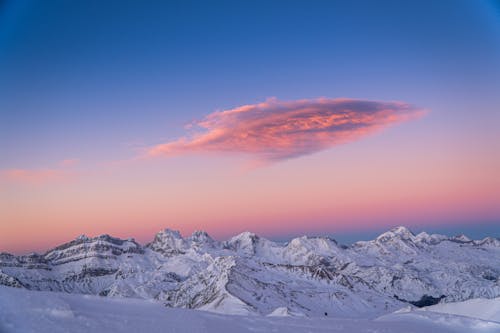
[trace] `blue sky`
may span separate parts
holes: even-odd
[[[68,238],[72,234],[122,231],[123,236],[139,232],[143,240],[167,222],[184,232],[203,228],[219,237],[249,229],[277,239],[293,233],[343,234],[347,242],[355,236],[371,235],[392,225],[407,224],[415,230],[427,229],[444,230],[452,234],[467,230],[477,237],[493,233],[500,218],[500,185],[497,174],[500,167],[500,4],[496,1],[222,1],[66,1],[0,0],[0,201],[8,219],[20,227],[0,226],[0,242],[16,250],[28,248],[16,241],[28,227],[52,230],[75,218],[56,238],[38,246]],[[183,144],[181,137],[188,137],[186,125],[215,117],[213,112],[249,105],[277,114],[301,100],[308,105],[322,97],[388,102],[400,101],[427,111],[420,119],[402,124],[369,138],[330,149],[318,143],[317,150],[247,173],[239,173],[227,157],[227,147]],[[195,154],[204,149],[215,151],[214,156],[152,158],[146,162],[129,162],[142,152],[164,145]],[[239,122],[233,135],[256,129]],[[159,198],[168,198],[176,204],[169,210]],[[280,229],[286,220],[293,224],[290,230]],[[278,99],[273,105],[261,104],[270,98]],[[17,184],[22,178],[37,185]],[[277,147],[271,145],[260,147],[266,152]],[[126,231],[120,221],[129,217]],[[227,206],[235,210],[221,216]],[[208,134],[222,129],[214,125]],[[192,205],[201,211],[196,217]]]
[[[2,167],[40,165],[79,151],[84,159],[101,158],[113,149],[117,157],[129,155],[128,144],[146,145],[177,136],[185,123],[216,110],[262,101],[269,97],[287,100],[325,96],[364,98],[382,100],[402,100],[442,111],[434,116],[441,123],[476,121],[470,107],[480,108],[484,117],[497,120],[498,91],[500,87],[500,32],[498,14],[492,1],[416,1],[412,3],[395,1],[313,2],[218,2],[213,4],[184,1],[75,1],[5,1],[0,9],[0,106],[2,117]],[[89,145],[108,145],[108,151],[88,150]],[[35,141],[40,150],[32,151]]]

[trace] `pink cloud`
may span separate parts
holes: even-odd
[[[201,121],[195,123],[201,130],[195,131],[189,136],[182,137],[177,140],[156,145],[148,149],[148,156],[171,156],[189,153],[241,153],[250,155],[261,161],[277,161],[302,156],[330,148],[334,146],[356,140],[390,125],[413,119],[423,114],[424,111],[402,102],[384,102],[353,99],[335,99],[321,98],[319,99],[284,102],[273,99],[261,103],[241,106],[233,109],[211,113]]]
[[[61,161],[60,161],[59,165],[62,167],[63,167],[67,168],[76,166],[80,162],[79,159],[65,159]]]
[[[0,181],[15,184],[37,185],[58,182],[72,178],[76,175],[74,171],[70,170],[79,163],[79,159],[66,159],[59,162],[59,166],[53,168],[35,169],[15,168],[0,170]]]
[[[32,184],[41,184],[54,181],[63,179],[67,175],[64,171],[56,169],[39,169],[35,170],[23,169],[8,169],[0,172],[1,178],[6,181],[13,183]]]

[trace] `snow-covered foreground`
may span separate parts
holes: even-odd
[[[495,299],[488,300],[482,299],[473,299],[461,302],[453,303],[443,303],[420,309],[423,311],[430,311],[472,317],[489,321],[500,323],[500,297]]]
[[[0,333],[15,332],[48,332],[52,333],[63,332],[354,332],[407,332],[500,332],[500,299],[471,300],[466,302],[445,304],[417,310],[405,310],[384,316],[374,320],[332,318],[280,317],[289,313],[277,311],[273,317],[257,316],[232,316],[187,309],[167,308],[155,301],[125,298],[114,298],[51,292],[41,292],[0,286]],[[483,317],[487,321],[473,317]]]

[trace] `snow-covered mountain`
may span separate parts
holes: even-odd
[[[242,233],[224,242],[215,241],[207,233],[199,231],[184,239],[179,232],[167,229],[158,233],[150,244],[142,246],[132,239],[123,240],[106,235],[90,238],[82,236],[42,254],[19,256],[0,253],[0,284],[33,290],[51,291],[108,296],[117,296],[157,300],[170,307],[192,308],[231,314],[257,314],[266,315],[280,313],[299,316],[375,317],[409,305],[422,306],[442,302],[461,301],[474,298],[492,298],[500,296],[500,239],[488,237],[482,240],[470,240],[465,236],[451,237],[422,233],[415,235],[403,226],[384,233],[372,241],[358,242],[350,246],[340,246],[335,240],[324,237],[300,237],[283,244],[271,241],[249,232]]]

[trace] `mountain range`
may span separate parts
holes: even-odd
[[[494,298],[500,296],[500,239],[489,237],[479,240],[472,240],[463,235],[452,237],[422,232],[416,235],[404,227],[396,227],[369,241],[360,241],[348,246],[338,244],[335,240],[327,237],[299,237],[285,243],[274,242],[247,231],[222,242],[212,239],[206,232],[198,231],[185,238],[177,231],[166,229],[158,233],[150,243],[142,245],[132,239],[121,239],[106,235],[91,238],[82,236],[52,249],[43,254],[16,255],[0,253],[0,285],[36,290],[157,300],[169,307],[190,308],[229,314],[285,314],[290,316],[372,318],[409,306],[418,307],[444,302],[462,301],[474,298]]]

